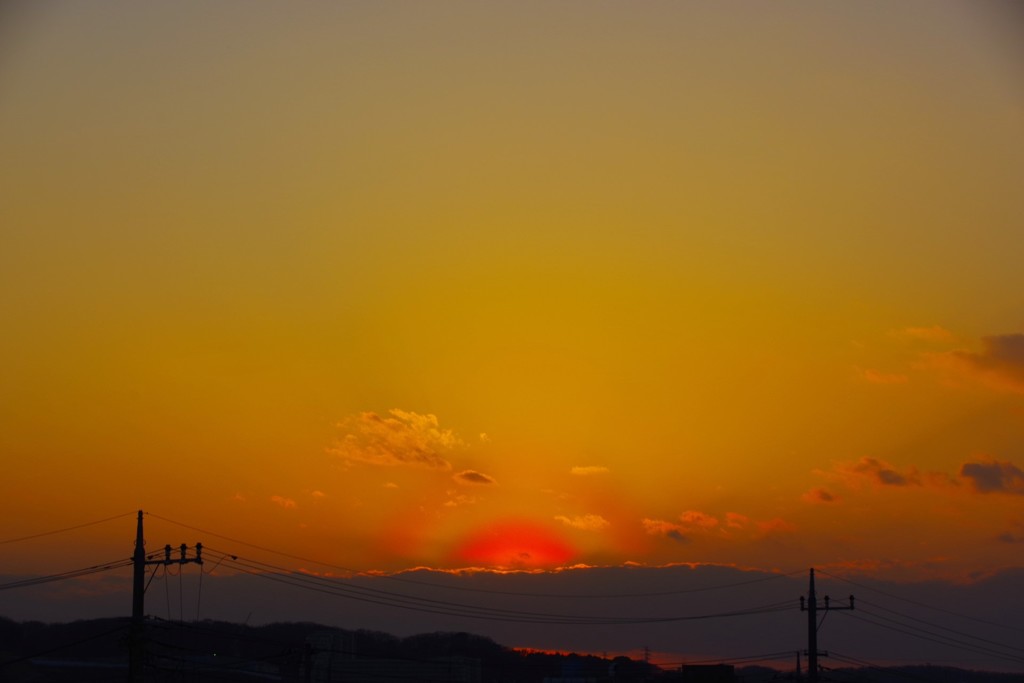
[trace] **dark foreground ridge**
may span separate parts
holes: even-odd
[[[443,681],[463,683],[665,681],[697,683],[782,681],[797,679],[795,672],[757,666],[697,665],[666,669],[629,658],[518,650],[502,646],[485,637],[463,632],[437,632],[400,638],[380,631],[338,629],[305,622],[252,626],[217,621],[179,622],[147,618],[145,677],[147,681],[280,681],[288,683]],[[127,681],[129,618],[87,620],[65,623],[17,622],[0,617],[0,681],[7,683],[42,683],[76,681]],[[1024,683],[1024,674],[1002,674],[929,666],[829,669],[821,672],[821,681],[858,682]]]

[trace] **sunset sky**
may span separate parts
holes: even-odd
[[[1024,11],[1011,2],[415,2],[69,1],[4,3],[0,22],[0,540],[142,510],[266,546],[360,570],[702,562],[789,572],[815,566],[903,579],[968,577],[1022,564],[1024,523]],[[48,573],[132,553],[133,519],[5,547],[1,571]],[[197,533],[154,520],[147,522],[152,544],[195,542]]]

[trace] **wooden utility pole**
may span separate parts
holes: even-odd
[[[143,510],[138,510],[137,527],[133,561],[133,588],[132,615],[129,634],[129,669],[130,683],[143,683],[145,679],[144,673],[145,647],[144,595],[146,590],[145,579],[145,566],[150,565],[161,565],[195,563],[203,565],[201,542],[195,544],[195,557],[188,559],[186,543],[179,546],[180,556],[172,559],[171,555],[172,549],[170,545],[165,545],[163,559],[148,559],[146,553],[143,526]]]
[[[808,660],[808,683],[818,683],[818,656],[828,656],[828,652],[819,652],[817,648],[817,633],[819,625],[817,618],[818,605],[815,591],[814,570],[812,567],[809,573],[809,587],[807,599],[800,597],[800,610],[808,612],[808,647],[806,653]],[[854,610],[854,595],[849,595],[849,606],[837,607],[830,607],[830,597],[824,597],[824,604],[821,608],[827,613],[830,610]]]

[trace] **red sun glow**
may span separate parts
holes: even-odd
[[[472,533],[464,539],[456,554],[460,560],[471,562],[475,565],[499,568],[529,569],[564,565],[575,553],[574,549],[562,538],[546,527],[532,522],[515,521],[494,524]]]

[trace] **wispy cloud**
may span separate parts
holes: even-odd
[[[911,467],[901,472],[894,466],[880,459],[869,457],[863,457],[855,463],[841,463],[835,467],[835,471],[847,484],[856,488],[858,484],[866,482],[880,486],[915,486],[921,483],[920,475],[916,468]]]
[[[959,369],[971,374],[997,388],[1017,392],[1024,392],[1024,333],[989,336],[982,338],[982,348],[981,352],[957,351],[950,352],[948,356]]]
[[[980,493],[1003,493],[1019,495],[1024,495],[1024,471],[1010,462],[1000,462],[993,459],[966,463],[961,466],[960,476],[969,481],[973,489]]]
[[[682,532],[682,527],[678,524],[664,520],[659,519],[643,518],[641,522],[645,532],[649,535],[658,535],[665,536],[679,542],[685,542],[688,540]]]
[[[571,474],[578,476],[590,476],[610,473],[610,468],[603,466],[575,466],[570,469]]]
[[[641,521],[646,534],[665,536],[674,540],[687,542],[702,538],[731,542],[796,531],[796,526],[780,517],[766,520],[752,520],[745,515],[729,511],[722,519],[703,512],[691,510],[680,514],[678,523],[662,519],[646,518]]]
[[[491,485],[496,483],[495,479],[483,473],[472,470],[464,470],[453,475],[453,479],[458,483],[468,485]]]
[[[1019,543],[1024,543],[1024,522],[1017,520],[1010,522],[1010,529],[1000,534],[996,537],[998,541],[1005,543],[1010,543],[1014,544]]]
[[[288,509],[293,509],[297,507],[297,503],[292,499],[278,495],[272,495],[270,498],[271,502],[283,508]]]
[[[714,516],[698,511],[691,510],[685,512],[680,515],[680,520],[686,528],[707,530],[716,528],[719,524],[719,520]]]
[[[443,506],[451,508],[477,504],[479,501],[478,497],[461,494],[453,490],[451,490],[446,492],[449,497],[445,502]]]
[[[611,524],[605,518],[600,515],[592,514],[572,517],[560,516],[555,516],[554,519],[561,522],[566,525],[578,529],[590,531],[599,531],[606,528]]]
[[[750,521],[746,515],[734,512],[727,512],[725,516],[725,522],[727,527],[731,529],[740,529],[745,527]]]
[[[801,498],[806,502],[814,504],[824,504],[838,502],[838,497],[824,488],[819,487],[811,490],[803,494]]]
[[[337,425],[343,436],[328,450],[347,462],[357,462],[385,466],[407,465],[435,469],[450,470],[451,465],[444,455],[463,444],[452,431],[440,427],[436,416],[429,414],[425,415],[393,408],[388,413],[389,417],[383,417],[373,412],[365,412],[345,418]]]

